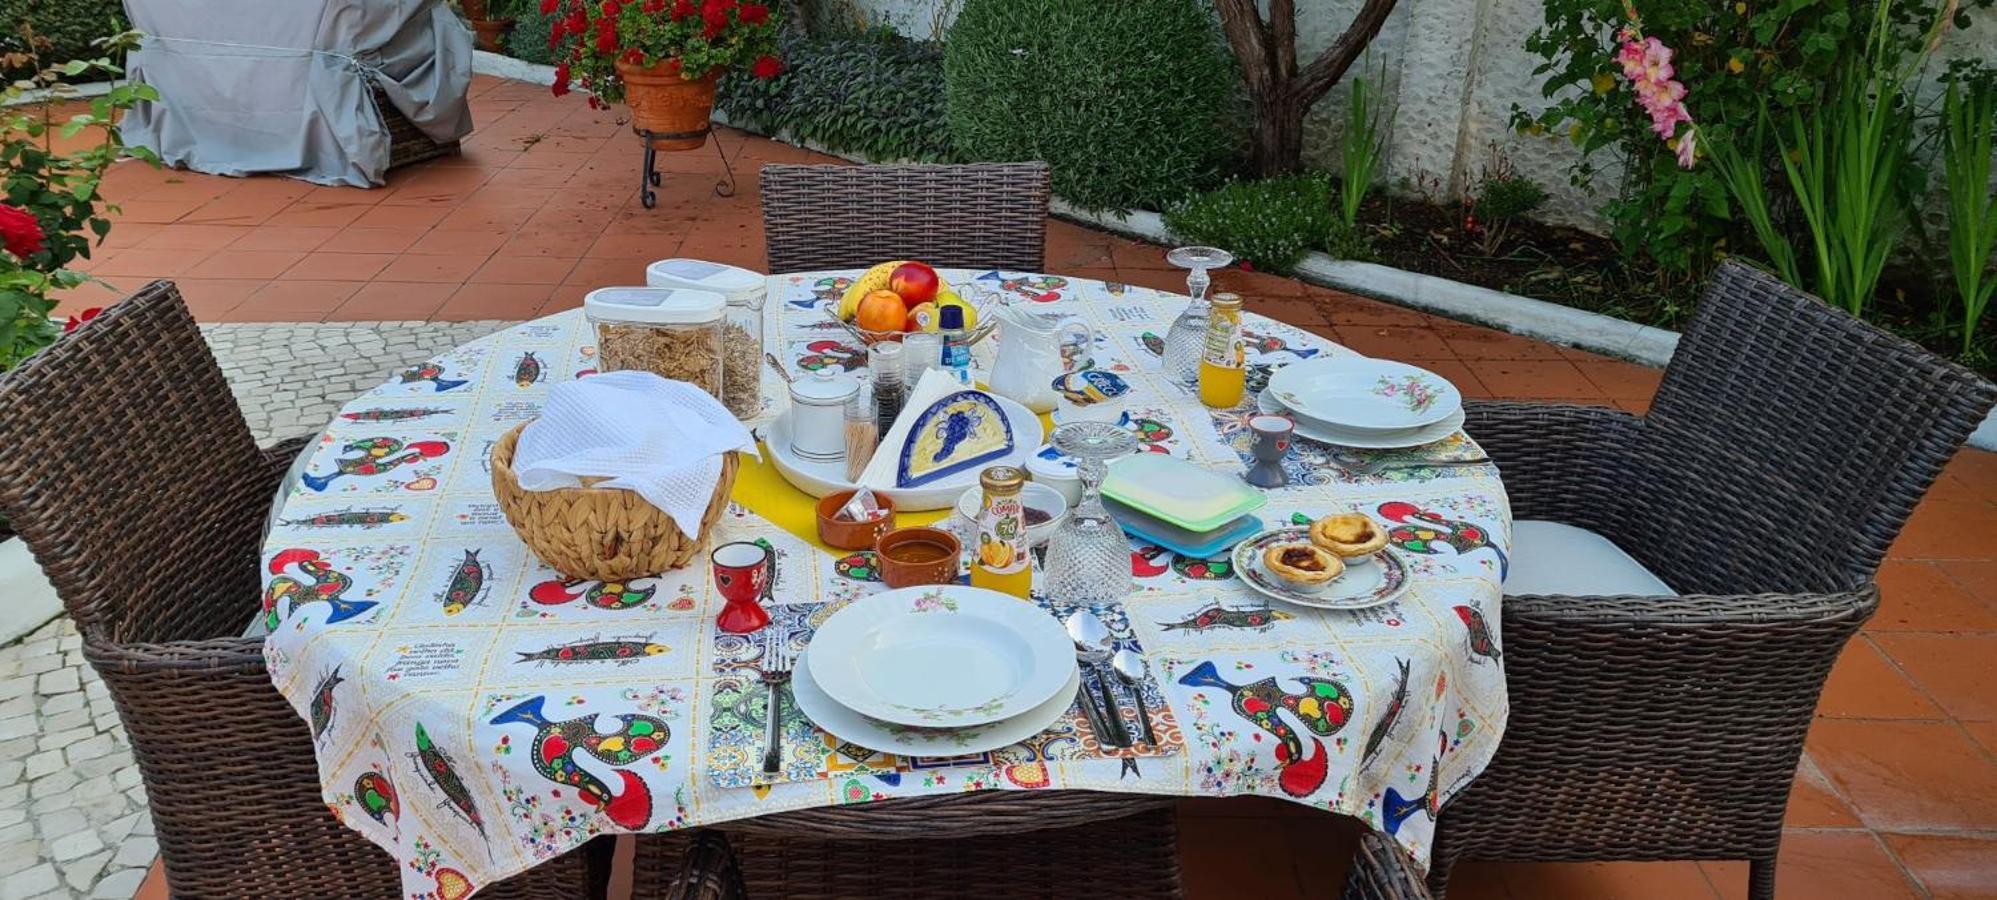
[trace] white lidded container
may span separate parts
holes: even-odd
[[[718,396],[731,413],[744,420],[756,417],[762,409],[763,323],[767,284],[766,275],[747,269],[709,261],[684,258],[670,258],[653,262],[647,266],[647,286],[711,292],[721,295],[726,301],[723,329],[723,393]]]
[[[719,399],[724,395],[723,345],[724,297],[714,292],[650,287],[607,287],[590,291],[584,298],[584,310],[595,331],[599,369],[603,371],[638,369],[652,372],[666,378],[688,382]]]
[[[793,380],[790,385],[791,412],[790,433],[792,451],[798,458],[820,462],[838,461],[845,457],[845,429],[846,407],[859,391],[859,382],[854,377],[829,367],[816,370],[809,376]]]

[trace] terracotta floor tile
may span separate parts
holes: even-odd
[[[285,280],[270,282],[249,297],[238,309],[261,312],[289,311],[300,314],[300,321],[317,321],[354,295],[365,283],[356,281],[311,280]]]
[[[1940,570],[1944,573],[1969,596],[1992,610],[1997,610],[1997,559],[1977,560],[1944,560],[1936,563]]]
[[[680,246],[682,239],[682,234],[636,233],[623,233],[612,231],[597,238],[583,255],[595,258],[657,260],[673,256]]]
[[[132,900],[171,900],[167,885],[163,867],[159,862],[155,861],[144,880],[134,894]]]
[[[565,284],[580,285],[590,288],[625,285],[642,285],[646,283],[646,261],[637,259],[594,259],[586,258],[579,261],[564,280]]]
[[[420,207],[376,205],[370,208],[350,224],[356,228],[375,228],[419,232],[426,231],[438,223],[451,211],[451,207],[431,206]]]
[[[1811,757],[1869,828],[1900,830],[1969,829],[1997,830],[1997,764],[1952,723],[1820,718],[1813,723],[1806,746]]]
[[[1575,400],[1606,399],[1595,385],[1586,378],[1574,364],[1563,359],[1555,361],[1535,360],[1480,360],[1468,361],[1481,382],[1496,396],[1502,398]]]
[[[502,231],[459,231],[433,230],[406,247],[405,253],[421,255],[431,255],[436,254],[475,258],[481,262],[491,255],[509,240],[511,233]]]
[[[261,279],[208,279],[186,278],[175,281],[185,303],[198,321],[226,321],[229,313],[238,308],[254,293],[268,283]]]
[[[187,273],[211,255],[209,251],[174,249],[153,249],[139,247],[120,250],[92,261],[88,270],[99,276],[119,275],[124,276],[171,277]]]
[[[240,250],[231,248],[216,252],[190,268],[188,274],[199,277],[226,278],[274,278],[304,258],[305,253],[290,251],[272,251]]]
[[[1980,836],[1886,834],[1881,836],[1891,852],[1935,900],[1986,900],[1997,895],[1997,837]]]
[[[1113,263],[1117,269],[1147,269],[1176,271],[1181,273],[1182,285],[1185,271],[1174,266],[1165,259],[1167,248],[1114,236],[1109,239]]]
[[[531,217],[534,211],[530,208],[483,205],[479,206],[460,206],[442,219],[436,226],[437,230],[454,231],[509,232],[517,229]]]
[[[561,283],[576,265],[577,259],[557,257],[495,255],[468,279],[472,283],[535,284],[553,285]]]
[[[174,224],[164,226],[137,244],[141,249],[191,251],[213,251],[229,245],[255,230],[245,226]]]
[[[1917,891],[1872,834],[1862,831],[1808,831],[1790,830],[1786,832],[1777,858],[1776,893],[1778,900],[1816,900],[1820,898],[1846,898],[1871,900],[1918,899]],[[1744,862],[1699,863],[1720,896],[1732,900],[1747,897],[1748,864]]]
[[[1997,500],[1997,453],[1966,447],[1961,449],[1945,469],[1945,475],[1952,484],[1972,496],[1987,500]]]
[[[1511,865],[1471,860],[1458,864],[1452,872],[1448,886],[1448,900],[1512,900],[1519,896],[1511,893],[1507,884],[1506,871]],[[1519,900],[1538,900],[1538,898],[1519,898]]]
[[[1903,631],[1936,632],[1997,631],[1997,607],[1973,595],[1943,568],[1947,563],[1888,559],[1881,567],[1877,576],[1882,596],[1880,609],[1864,628],[1870,632]]]
[[[404,255],[399,257],[377,275],[377,279],[386,281],[463,282],[484,262],[484,256],[464,255],[434,255]]]
[[[432,317],[438,321],[502,320],[511,321],[534,318],[555,289],[550,285],[501,284],[466,284],[451,296]]]
[[[114,228],[100,240],[93,240],[92,247],[93,253],[107,253],[115,250],[139,246],[147,239],[170,226],[161,224],[152,224],[119,220]]]
[[[579,258],[585,255],[591,246],[599,240],[599,235],[594,232],[583,233],[571,232],[533,232],[524,231],[513,234],[496,252],[500,256],[545,256]],[[675,238],[669,243],[676,250],[678,242]],[[672,255],[669,251],[664,256]]]
[[[411,229],[349,227],[338,230],[338,234],[316,249],[324,252],[400,254],[410,252],[410,248],[427,233],[421,230]]]
[[[1984,749],[1993,763],[1997,763],[1997,722],[1967,722],[1958,723],[1971,738]]]
[[[1363,355],[1399,360],[1418,359],[1447,359],[1456,358],[1449,345],[1435,332],[1427,328],[1355,325],[1336,327],[1339,343]]]
[[[1099,233],[1070,225],[1065,228],[1054,227],[1058,223],[1050,222],[1045,251],[1046,263],[1050,271],[1065,272],[1084,267],[1114,267],[1108,240]]]
[[[327,317],[327,321],[426,321],[457,291],[458,285],[436,283],[375,281],[366,284],[334,309]]]
[[[1997,633],[1958,634],[1900,633],[1875,635],[1871,639],[1951,716],[1961,721],[1997,721]]]
[[[1892,719],[1944,719],[1943,712],[1864,637],[1860,635],[1849,642],[1833,667],[1818,706],[1818,715],[1846,718]]]
[[[307,252],[316,249],[339,236],[351,235],[352,230],[327,227],[256,227],[249,230],[231,245],[229,249],[246,250]]]
[[[354,224],[368,210],[367,206],[345,203],[331,203],[303,200],[297,202],[269,219],[266,224],[279,226],[322,227],[342,227]]]
[[[1299,280],[1264,272],[1243,270],[1236,266],[1211,272],[1212,291],[1224,291],[1237,293],[1251,300],[1255,298],[1300,297],[1307,293],[1307,286]]]
[[[523,152],[508,165],[508,169],[533,169],[572,172],[590,160],[592,154],[587,152],[542,151],[538,146]]]
[[[1503,866],[1503,876],[1511,896],[1535,898],[1614,898],[1618,900],[1685,900],[1715,897],[1715,892],[1696,862],[1617,862],[1613,863],[1516,863]]]
[[[392,253],[322,252],[308,253],[300,262],[285,271],[282,277],[288,279],[315,279],[365,281],[372,278],[398,257]]]
[[[1997,503],[1981,500],[1931,495],[1918,507],[1889,551],[1893,557],[1908,559],[1997,559]]]
[[[118,203],[120,209],[114,221],[120,222],[165,224],[174,222],[199,208],[203,204],[186,201],[154,201],[137,200]]]
[[[584,299],[593,286],[580,284],[569,283],[557,285],[540,311],[540,315],[545,316],[582,307]]]
[[[226,195],[187,213],[180,221],[195,223],[243,225],[264,225],[295,202],[288,199],[246,196]],[[298,225],[327,224],[299,222]]]
[[[1323,288],[1313,288],[1309,294],[1326,299],[1327,316],[1335,325],[1351,325],[1397,327],[1421,327],[1428,321],[1422,313],[1407,308]]]
[[[1462,395],[1469,398],[1486,398],[1490,396],[1489,390],[1484,386],[1467,363],[1454,359],[1425,360],[1421,359],[1405,360],[1412,364],[1429,370],[1447,379],[1456,386]]]
[[[550,192],[544,189],[486,185],[466,195],[464,205],[486,205],[502,207],[521,207],[531,209],[540,209],[550,198]]]
[[[1589,380],[1602,390],[1603,395],[1617,400],[1628,399],[1648,399],[1653,396],[1662,377],[1662,370],[1614,360],[1606,360],[1598,362],[1576,362],[1575,364]]]
[[[1853,828],[1862,826],[1859,819],[1814,768],[1806,764],[1793,785],[1783,824],[1789,827],[1827,828]]]
[[[1488,328],[1460,323],[1453,323],[1437,328],[1454,355],[1467,360],[1565,360],[1551,344]]]

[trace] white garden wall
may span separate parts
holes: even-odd
[[[1568,169],[1579,153],[1563,136],[1533,137],[1516,133],[1509,124],[1514,103],[1536,110],[1548,102],[1539,94],[1543,79],[1532,72],[1541,60],[1524,49],[1524,38],[1541,23],[1540,0],[1402,0],[1359,68],[1385,72],[1396,103],[1383,182],[1429,180],[1445,196],[1452,196],[1490,161],[1493,142],[1520,170],[1546,187],[1552,195],[1542,215],[1552,220],[1585,226],[1600,224],[1595,211],[1603,200],[1569,184]],[[890,24],[907,35],[927,39],[948,25],[963,0],[848,0],[857,14]],[[1298,0],[1300,55],[1306,58],[1336,38],[1359,5],[1359,0]],[[1341,91],[1320,104],[1308,131],[1306,153],[1313,164],[1335,168]],[[1997,59],[1997,18],[1981,13],[1975,30],[1949,34],[1943,55]],[[1614,191],[1613,174],[1604,173],[1596,191]],[[1606,150],[1597,163],[1612,173],[1615,164]]]

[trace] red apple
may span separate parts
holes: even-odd
[[[932,266],[919,262],[906,262],[892,271],[889,280],[889,289],[900,295],[910,308],[934,300],[942,281]]]

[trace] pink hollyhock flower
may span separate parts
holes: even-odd
[[[1688,129],[1685,134],[1679,137],[1676,155],[1679,166],[1688,169],[1692,167],[1695,161],[1696,129]]]
[[[1669,142],[1676,135],[1680,124],[1693,125],[1690,114],[1683,101],[1687,94],[1686,86],[1674,78],[1673,51],[1656,37],[1643,37],[1633,23],[1619,31],[1620,44],[1615,58],[1625,78],[1630,81],[1639,106],[1650,116],[1652,132]],[[1689,130],[1676,146],[1676,153],[1680,166],[1689,168],[1693,163],[1696,143]]]

